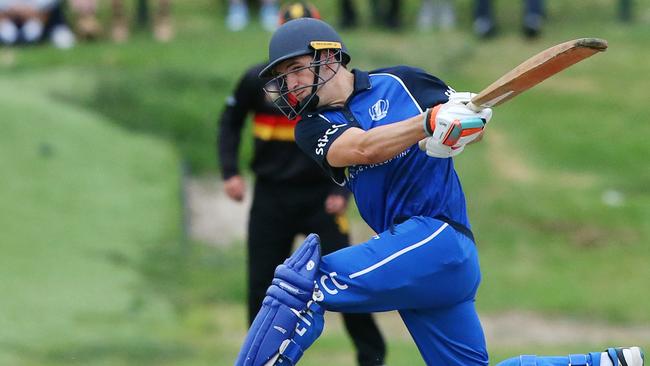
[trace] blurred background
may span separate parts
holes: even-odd
[[[215,146],[217,122],[227,97],[249,65],[265,60],[271,25],[263,16],[265,4],[252,1],[244,13],[233,14],[234,3],[216,0],[151,1],[149,5],[127,0],[121,5],[102,0],[94,4],[60,3],[10,16],[0,0],[0,5],[0,98],[0,365],[231,365],[246,332],[244,231],[248,205],[231,202],[223,195]],[[490,18],[476,17],[474,0],[436,1],[405,0],[398,9],[357,0],[354,17],[337,1],[314,1],[323,19],[339,26],[352,56],[351,66],[366,69],[405,63],[421,67],[459,90],[478,91],[528,57],[554,44],[581,37],[599,37],[609,40],[609,50],[567,70],[495,110],[495,116],[484,140],[456,158],[482,260],[483,281],[477,304],[485,326],[493,363],[516,354],[562,354],[594,351],[613,345],[637,345],[650,348],[650,143],[650,97],[650,3],[643,1],[598,0],[548,1],[538,18],[526,18],[522,1],[496,1]],[[301,365],[355,365],[352,345],[335,313],[321,338],[305,356]],[[378,314],[379,325],[387,339],[389,365],[424,365],[396,313]],[[370,233],[352,206],[348,213],[355,242],[363,241]],[[248,130],[241,155],[242,165],[250,161],[252,136]]]

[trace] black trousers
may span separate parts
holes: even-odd
[[[494,19],[494,14],[492,6],[492,1],[488,0],[476,0],[475,3],[475,18],[483,17],[491,19]],[[524,16],[531,14],[544,16],[544,0],[524,0],[524,8],[523,10]]]
[[[291,254],[292,245],[297,234],[317,233],[320,237],[322,254],[327,254],[347,246],[349,242],[347,229],[341,227],[341,219],[325,213],[324,204],[331,188],[331,184],[310,185],[283,185],[258,181],[255,186],[253,201],[250,213],[248,231],[248,309],[250,324],[259,310],[266,291],[272,280],[275,268]],[[350,336],[357,351],[357,358],[359,365],[383,365],[385,356],[385,343],[371,314],[342,314],[346,329]]]

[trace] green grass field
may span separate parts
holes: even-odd
[[[216,248],[183,239],[180,195],[181,163],[188,162],[192,175],[215,175],[214,132],[225,98],[247,65],[263,60],[269,36],[256,25],[234,35],[224,29],[221,2],[197,0],[175,6],[176,38],[171,44],[157,44],[142,32],[123,45],[101,42],[82,44],[66,52],[47,47],[0,49],[0,206],[0,365],[229,365],[233,361],[245,331],[243,299],[245,253],[240,242]],[[343,33],[355,66],[366,69],[403,63],[422,67],[460,90],[478,90],[544,47],[586,35],[608,39],[610,48],[498,108],[485,140],[456,159],[481,253],[483,280],[477,305],[483,315],[527,310],[548,316],[650,328],[650,164],[647,86],[650,81],[650,6],[637,2],[634,24],[617,23],[615,1],[549,2],[547,26],[542,37],[531,43],[519,37],[519,3],[508,13],[509,2],[498,2],[502,35],[488,43],[477,40],[470,35],[470,0],[459,1],[460,28],[447,32],[419,32],[411,26],[396,34],[365,25],[357,31]],[[333,321],[301,365],[354,365],[353,350],[338,321]],[[380,322],[389,339],[389,365],[423,365],[414,345],[391,315]],[[491,348],[494,361],[519,353],[566,353],[593,350],[617,343],[616,337],[604,337],[607,342],[584,342],[577,333],[574,341],[560,346],[537,345]],[[325,18],[336,19],[334,3],[320,6]],[[406,17],[415,18],[418,2],[406,1]],[[251,154],[248,140],[241,161],[245,163]],[[649,349],[650,338],[634,341]]]

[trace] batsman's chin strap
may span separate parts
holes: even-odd
[[[319,99],[318,95],[314,94],[312,94],[312,95],[307,102],[303,105],[301,105],[299,110],[304,111],[315,110],[318,105],[319,101]]]

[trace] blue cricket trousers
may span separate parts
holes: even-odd
[[[444,222],[432,218],[418,216],[401,223],[361,244],[339,250],[322,258],[317,285],[323,295],[322,304],[327,310],[341,312],[376,312],[398,310],[427,365],[464,366],[488,366],[488,358],[483,331],[475,307],[475,296],[481,279],[477,250],[473,241]]]

